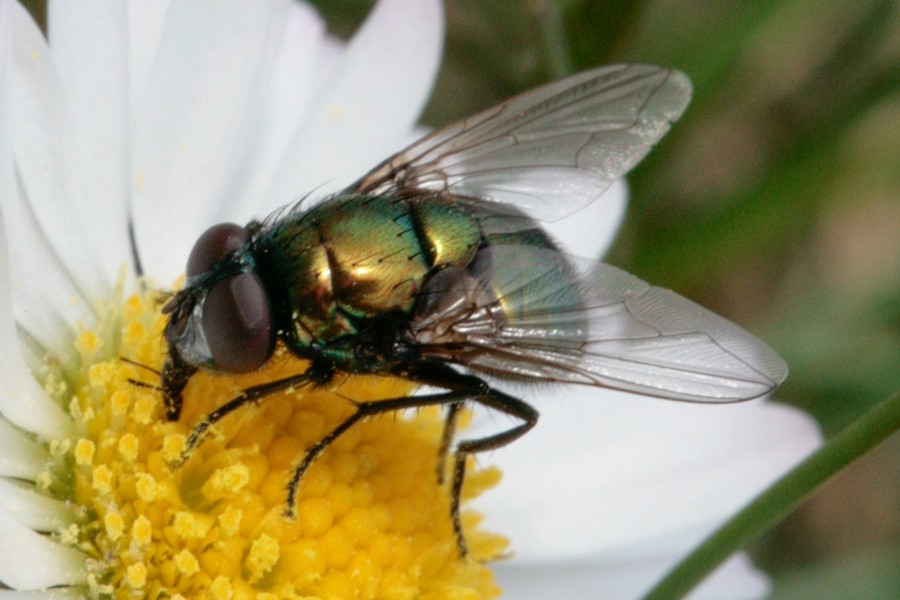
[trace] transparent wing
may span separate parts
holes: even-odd
[[[610,66],[587,71],[519,95],[491,109],[433,133],[388,159],[347,190],[365,193],[449,192],[456,195],[509,203],[525,210],[531,216],[548,222],[572,213],[598,198],[611,182],[635,166],[683,113],[691,96],[690,82],[682,73],[651,65],[632,64]]]
[[[449,276],[426,293],[442,300],[432,304],[415,324],[415,332],[426,355],[491,375],[601,386],[658,397],[697,402],[732,402],[761,396],[771,391],[787,376],[787,366],[773,350],[743,329],[669,290],[654,287],[614,267],[584,259],[574,259],[552,249],[523,246],[493,246],[478,261],[486,267],[465,284]]]

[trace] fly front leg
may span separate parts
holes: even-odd
[[[191,379],[198,369],[194,366],[186,362],[174,348],[171,348],[163,364],[161,372],[161,387],[165,404],[167,421],[175,421],[179,419],[182,408],[184,390]]]

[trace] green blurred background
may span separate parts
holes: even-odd
[[[582,69],[613,62],[652,62],[684,70],[694,82],[695,96],[686,116],[628,178],[633,192],[627,221],[608,260],[658,285],[668,286],[734,320],[771,343],[789,363],[792,373],[776,397],[809,411],[830,437],[900,386],[900,0],[655,0],[445,0],[449,27],[444,65],[424,122],[438,127],[541,83]],[[774,598],[897,599],[900,595],[900,436],[896,436],[838,475],[792,516],[750,548],[758,564],[774,576]],[[335,33],[346,37],[359,25],[373,3],[365,0],[314,0]],[[41,2],[26,2],[40,18]]]

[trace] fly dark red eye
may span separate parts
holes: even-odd
[[[189,277],[208,271],[217,263],[226,257],[229,253],[242,247],[247,241],[249,237],[246,228],[232,223],[220,223],[209,228],[199,237],[191,252],[187,263],[186,274]]]
[[[252,273],[245,272],[218,282],[208,293],[203,304],[202,327],[213,360],[217,368],[227,372],[242,373],[256,370],[266,362],[274,345],[270,311],[266,293],[261,283]]]

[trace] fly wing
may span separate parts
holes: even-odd
[[[570,258],[552,249],[523,246],[496,246],[482,250],[489,256],[480,258],[486,269],[477,286],[480,291],[461,294],[449,287],[426,292],[460,299],[414,323],[425,355],[465,366],[476,372],[506,377],[593,385],[670,399],[701,402],[732,402],[766,395],[786,377],[788,367],[769,346],[737,326],[673,292],[650,285],[614,267],[592,261]]]
[[[421,192],[441,192],[515,205],[536,219],[552,221],[577,211],[600,196],[610,183],[634,167],[682,114],[691,98],[690,81],[682,73],[651,65],[634,64],[609,66],[587,71],[519,95],[493,108],[431,134],[388,159],[349,188],[353,192],[407,194]]]

